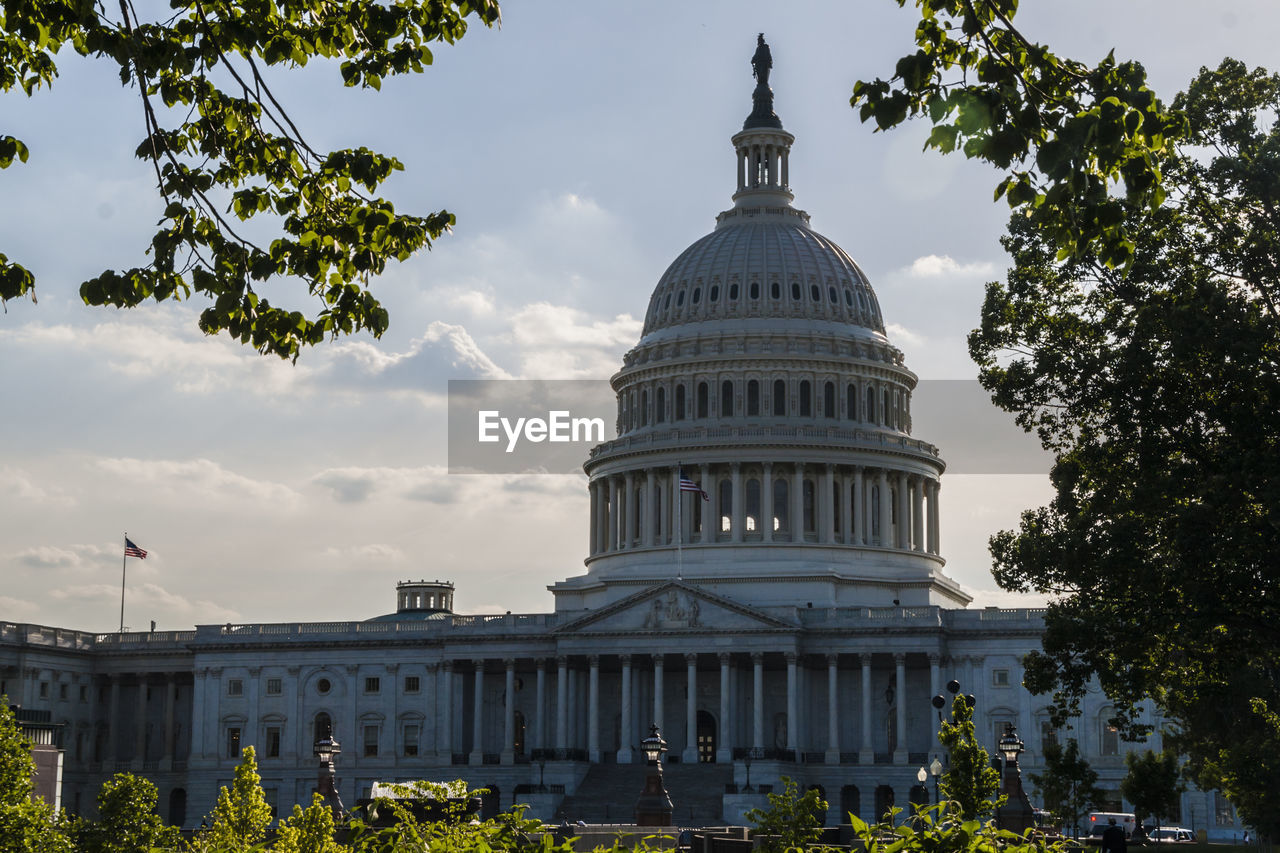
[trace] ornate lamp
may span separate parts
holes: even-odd
[[[640,749],[646,760],[647,770],[645,786],[638,799],[635,808],[635,821],[637,825],[652,826],[670,826],[672,822],[673,804],[663,782],[663,773],[661,763],[662,754],[668,751],[666,742],[661,736],[657,726],[653,723],[649,736],[641,740]]]
[[[345,810],[336,786],[334,759],[341,751],[339,742],[329,733],[315,742],[313,753],[319,760],[318,780],[315,792],[321,794],[333,813],[336,822],[345,818]]]
[[[929,767],[929,771],[933,778],[935,791],[935,805],[940,802],[939,789],[939,779],[944,769],[942,763],[936,755]]]
[[[1002,792],[1007,798],[1006,804],[998,811],[997,822],[999,828],[1019,833],[1034,827],[1034,813],[1026,794],[1022,787],[1018,757],[1024,750],[1024,742],[1018,737],[1014,724],[1006,722],[1004,732],[997,743],[997,749],[1004,758],[1002,785]]]

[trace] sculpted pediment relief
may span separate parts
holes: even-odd
[[[789,624],[753,609],[678,582],[672,582],[633,595],[599,611],[584,616],[558,629],[557,633],[635,633],[681,631],[707,631],[793,628]]]

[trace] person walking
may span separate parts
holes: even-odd
[[[1123,828],[1117,825],[1116,819],[1113,817],[1108,819],[1108,826],[1103,832],[1100,845],[1102,853],[1127,853],[1127,845]]]

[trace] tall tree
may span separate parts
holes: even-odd
[[[999,803],[995,800],[1000,784],[1000,773],[992,767],[989,754],[978,741],[973,720],[973,709],[962,694],[953,698],[951,720],[943,719],[939,726],[938,741],[949,750],[948,769],[939,779],[940,797],[948,803],[947,812],[957,812],[964,821],[990,816]]]
[[[1151,750],[1127,752],[1125,756],[1127,772],[1120,789],[1123,797],[1132,804],[1138,826],[1145,825],[1146,818],[1151,817],[1157,826],[1175,812],[1182,792],[1186,788],[1182,782],[1181,771],[1176,753],[1166,751],[1156,753]]]
[[[1028,657],[1026,683],[1037,692],[1054,692],[1059,723],[1074,711],[1094,675],[1117,704],[1116,720],[1127,738],[1143,737],[1138,703],[1150,696],[1180,729],[1169,745],[1188,756],[1188,769],[1203,788],[1222,788],[1246,820],[1274,835],[1280,831],[1268,780],[1280,771],[1280,577],[1274,557],[1280,542],[1280,130],[1280,80],[1231,59],[1200,74],[1168,108],[1147,87],[1142,66],[1108,57],[1093,67],[1064,58],[1025,37],[1012,23],[1017,0],[921,0],[916,53],[900,60],[894,80],[857,84],[853,102],[883,129],[922,113],[936,124],[929,144],[986,160],[1006,173],[996,189],[1016,209],[1005,244],[1015,263],[1005,282],[991,284],[969,349],[993,398],[1055,453],[1053,503],[1024,513],[1019,529],[992,538],[995,578],[1005,589],[1051,593],[1042,651]]]
[[[1063,825],[1070,826],[1078,834],[1080,818],[1088,811],[1102,802],[1105,793],[1097,786],[1098,774],[1081,755],[1076,739],[1069,738],[1065,747],[1057,743],[1047,744],[1043,751],[1044,773],[1028,775],[1039,793],[1045,808],[1056,816]]]
[[[97,796],[98,818],[96,822],[83,821],[77,834],[81,853],[150,853],[155,848],[177,848],[179,835],[175,828],[167,826],[155,810],[158,797],[157,787],[150,780],[120,772],[104,783]]]
[[[208,830],[195,839],[194,849],[223,853],[250,853],[264,841],[271,818],[271,809],[265,798],[257,768],[254,747],[245,746],[230,787],[223,786],[220,790]]]
[[[150,261],[127,270],[108,270],[80,285],[85,303],[121,307],[200,294],[211,300],[198,322],[205,333],[225,332],[265,353],[296,359],[302,346],[366,329],[377,337],[387,328],[388,316],[369,287],[390,260],[404,260],[452,226],[455,217],[443,210],[422,216],[402,214],[376,192],[400,162],[363,147],[326,152],[313,150],[272,89],[272,66],[301,67],[313,59],[336,60],[344,85],[379,88],[384,77],[421,70],[432,61],[431,43],[453,43],[465,33],[469,16],[489,26],[500,18],[495,0],[406,0],[394,3],[307,0],[174,0],[163,5],[90,3],[79,0],[12,0],[0,8],[0,93],[20,90],[30,97],[52,84],[59,73],[54,55],[72,53],[106,62],[134,94],[145,132],[136,156],[151,162],[164,213],[148,250]],[[0,253],[0,302],[35,293],[35,278],[29,270]],[[18,138],[0,133],[0,169],[28,160],[28,147]],[[281,304],[273,304],[264,293],[285,294]]]

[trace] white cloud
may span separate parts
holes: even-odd
[[[888,323],[885,327],[887,334],[891,341],[898,345],[905,344],[914,347],[921,347],[925,342],[925,337],[897,323]]]
[[[34,619],[40,610],[38,605],[30,601],[9,596],[0,595],[0,613],[4,614],[5,619],[14,621]]]
[[[149,623],[151,613],[163,613],[166,617],[182,619],[177,625],[214,623],[237,620],[238,615],[236,611],[207,600],[190,600],[183,596],[173,593],[153,582],[130,585],[127,598],[126,622]],[[104,584],[83,584],[70,587],[54,588],[49,594],[55,601],[95,603],[104,600],[119,600],[119,587]]]
[[[349,562],[354,561],[374,561],[378,562],[403,561],[406,557],[403,551],[396,546],[376,543],[344,547],[327,547],[320,553],[324,558]]]
[[[964,264],[956,261],[948,255],[929,254],[915,259],[909,267],[903,271],[912,278],[937,278],[945,276],[989,276],[995,271],[994,263],[983,261]]]
[[[492,294],[473,289],[459,289],[445,295],[447,304],[464,310],[473,315],[486,317],[495,313],[496,307]]]
[[[35,569],[75,569],[97,564],[102,557],[113,554],[113,550],[96,545],[74,544],[62,547],[54,546],[39,546],[26,549],[15,554],[13,558],[18,564]]]
[[[52,505],[67,507],[74,506],[76,501],[62,490],[36,484],[28,473],[20,469],[7,467],[0,467],[0,497],[10,497],[27,504]]]
[[[198,497],[202,504],[216,498],[239,502],[247,499],[265,507],[293,507],[301,496],[289,486],[264,480],[254,479],[231,471],[208,459],[180,460],[148,460],[125,458],[106,458],[96,461],[97,468],[124,481],[131,481],[168,494],[190,493]]]
[[[622,354],[637,341],[642,330],[642,322],[628,314],[619,314],[610,319],[597,319],[582,310],[566,306],[541,302],[527,305],[514,314],[511,321],[510,338],[518,349],[521,362],[521,373],[524,378],[548,379],[557,378],[606,378],[618,369]]]

